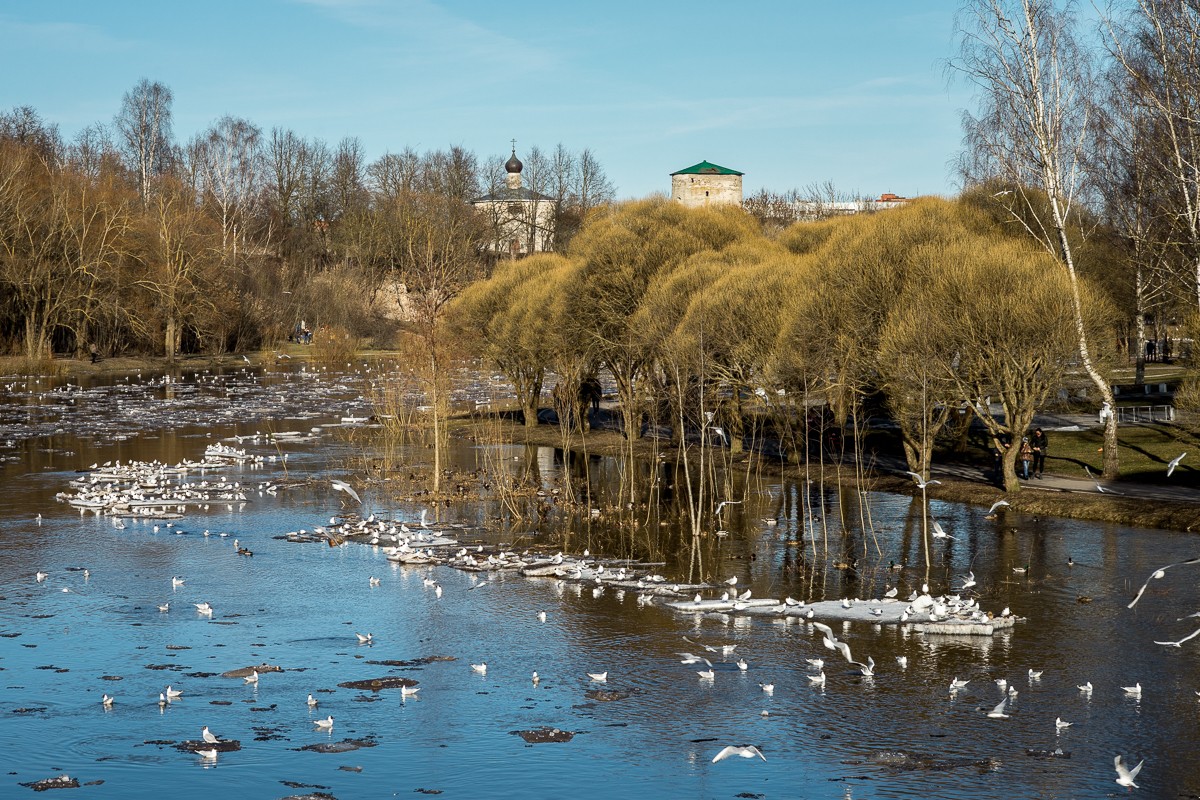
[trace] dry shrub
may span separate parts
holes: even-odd
[[[337,325],[323,325],[313,332],[312,345],[312,356],[314,361],[330,367],[342,367],[354,359],[359,348],[359,338],[345,328]]]

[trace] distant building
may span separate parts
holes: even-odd
[[[789,203],[794,220],[809,220],[871,212],[902,207],[912,200],[892,193],[884,193],[876,200],[863,199],[850,201],[799,200]]]
[[[741,206],[743,201],[742,177],[744,173],[716,165],[705,160],[697,164],[671,174],[672,182],[671,198],[687,207],[704,207],[714,205],[732,205]]]
[[[472,200],[472,205],[488,219],[494,233],[493,239],[485,248],[497,256],[516,258],[553,249],[555,208],[553,198],[522,186],[523,163],[515,155],[515,145],[511,157],[505,164],[506,184],[491,193]]]

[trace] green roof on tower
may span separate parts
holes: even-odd
[[[707,175],[744,175],[744,173],[717,165],[703,160],[702,162],[687,168],[676,171],[672,175],[690,174]]]

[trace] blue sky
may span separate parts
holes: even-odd
[[[460,144],[483,156],[505,153],[514,137],[519,151],[533,144],[593,150],[617,186],[619,198],[640,197],[669,190],[669,173],[705,159],[744,172],[747,194],[763,187],[781,191],[831,180],[842,190],[870,194],[952,194],[957,190],[951,164],[960,144],[959,113],[971,102],[964,83],[947,84],[943,65],[954,49],[952,0],[775,1],[744,2],[486,2],[467,0],[207,0],[201,2],[0,2],[0,109],[30,104],[69,137],[87,124],[112,121],[124,93],[144,76],[165,83],[175,94],[175,136],[185,140],[225,113],[245,117],[267,131],[278,125],[334,144],[345,135],[358,136],[370,158],[410,145],[421,150]]]

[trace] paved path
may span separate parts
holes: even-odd
[[[1021,480],[1022,487],[1033,490],[1090,493],[1100,493],[1097,483],[1103,488],[1105,494],[1138,499],[1200,504],[1200,490],[1166,483],[1160,485],[1154,484],[1113,482],[1092,480],[1083,475],[1078,478],[1047,474],[1041,479]],[[1040,426],[1049,434],[1064,430],[1077,430],[1098,427],[1096,415],[1062,414],[1038,414],[1034,420],[1034,427]],[[942,475],[965,481],[993,483],[991,471],[964,464],[934,465],[932,469],[933,476]],[[899,472],[905,472],[907,468],[901,465]]]

